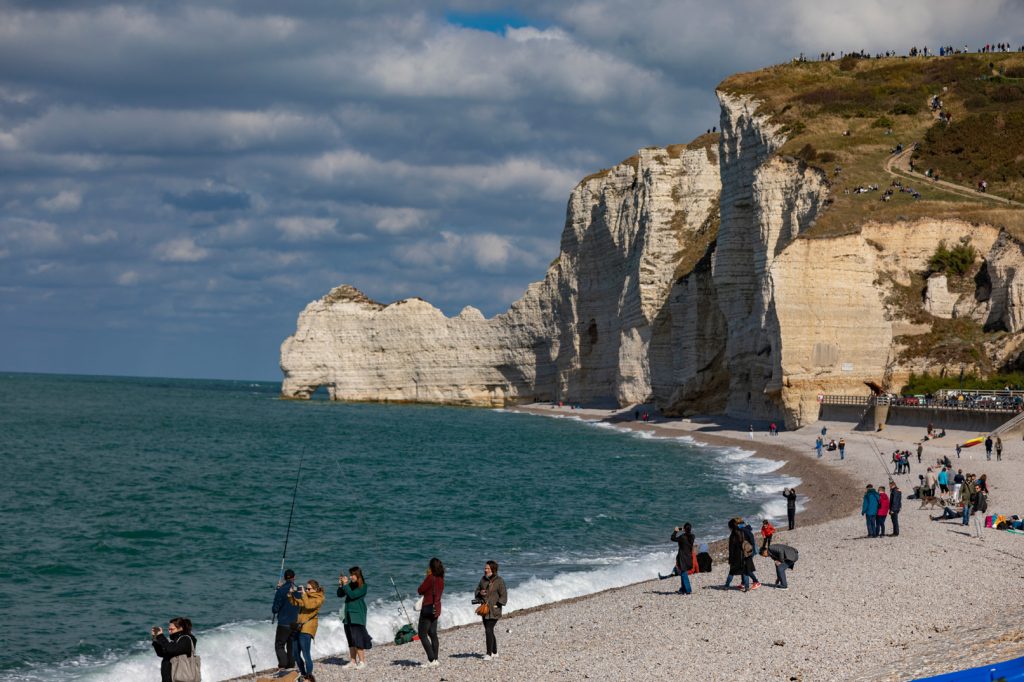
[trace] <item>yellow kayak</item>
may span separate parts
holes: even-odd
[[[980,436],[975,438],[970,439],[961,444],[963,448],[971,447],[980,444],[985,440],[985,436]]]

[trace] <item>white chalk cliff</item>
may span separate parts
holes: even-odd
[[[901,358],[906,336],[930,327],[908,319],[892,297],[911,272],[923,272],[939,241],[969,240],[984,260],[973,291],[953,294],[939,278],[930,279],[921,308],[935,318],[970,317],[990,328],[1015,333],[1024,329],[1024,245],[997,228],[948,219],[864,224],[856,234],[815,238],[805,235],[827,203],[830,187],[824,172],[777,152],[786,140],[782,130],[757,113],[756,100],[719,91],[722,130],[718,143],[645,149],[623,163],[582,180],[570,195],[559,255],[541,282],[532,284],[508,311],[488,320],[471,307],[452,319],[419,298],[381,305],[344,285],[308,305],[281,349],[284,397],[307,398],[321,385],[338,400],[426,402],[494,406],[538,400],[601,401],[623,405],[654,401],[668,414],[723,413],[740,418],[784,420],[790,427],[817,419],[819,392],[864,395],[867,383],[888,386],[928,364]]]

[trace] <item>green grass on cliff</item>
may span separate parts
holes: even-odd
[[[1024,234],[1024,212],[941,189],[922,176],[919,181],[902,181],[920,192],[920,200],[898,191],[888,203],[879,199],[893,178],[883,168],[894,146],[921,143],[914,161],[918,169],[933,168],[944,178],[972,187],[984,177],[992,193],[1019,198],[1024,195],[1024,149],[1019,141],[1024,130],[1024,82],[1011,79],[1024,70],[1024,55],[1013,53],[932,58],[846,59],[829,62],[798,62],[732,76],[718,87],[727,92],[753,96],[762,102],[759,113],[766,114],[790,136],[780,153],[797,157],[827,173],[832,184],[831,203],[805,236],[818,237],[852,233],[867,221],[889,222],[927,217],[953,217],[1003,226],[1017,234]],[[954,118],[951,126],[938,122],[928,105],[932,95],[938,95]],[[856,187],[879,184],[879,192],[852,193]]]

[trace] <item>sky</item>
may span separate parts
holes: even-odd
[[[728,75],[789,60],[801,52],[908,50],[912,45],[1024,43],[1024,1],[883,0],[796,2],[666,0],[477,2],[292,0],[102,2],[98,0],[0,1],[0,371],[279,380],[279,348],[306,304],[345,282],[383,303],[419,295],[451,315],[472,304],[488,316],[503,312],[557,255],[569,192],[581,177],[619,162],[641,147],[686,142],[719,122],[713,87]]]

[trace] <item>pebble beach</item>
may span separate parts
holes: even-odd
[[[780,472],[798,477],[804,507],[792,532],[781,522],[774,542],[792,545],[801,553],[786,590],[774,589],[775,565],[767,558],[755,557],[762,588],[745,592],[722,589],[728,570],[719,545],[712,573],[693,576],[693,595],[677,595],[678,579],[637,583],[505,616],[498,624],[499,659],[484,661],[484,628],[471,624],[441,631],[440,667],[427,669],[421,644],[379,644],[367,653],[368,667],[359,671],[347,667],[347,653],[317,662],[316,680],[470,680],[485,677],[506,680],[652,679],[771,680],[907,680],[1024,656],[1024,536],[996,530],[961,526],[959,520],[931,521],[941,510],[923,508],[909,496],[925,467],[946,454],[966,473],[989,474],[989,513],[1020,514],[1024,509],[1024,443],[1007,439],[1002,461],[986,461],[983,447],[967,449],[957,461],[955,445],[979,434],[949,431],[945,438],[926,442],[921,465],[912,457],[911,473],[893,477],[905,494],[899,537],[868,538],[859,503],[866,483],[886,484],[892,470],[887,458],[896,448],[915,451],[924,429],[892,426],[879,433],[853,432],[850,424],[823,422],[774,436],[757,429],[752,439],[745,425],[662,419],[637,423],[616,412],[535,405],[515,409],[546,415],[570,413],[584,419],[603,419],[668,436],[688,435],[710,445],[735,445],[787,463]],[[822,425],[831,437],[847,439],[846,460],[831,451],[819,460],[812,445]],[[693,528],[699,542],[724,536],[727,518],[718,529]],[[677,520],[666,518],[666,540]],[[875,450],[886,457],[886,470]]]

